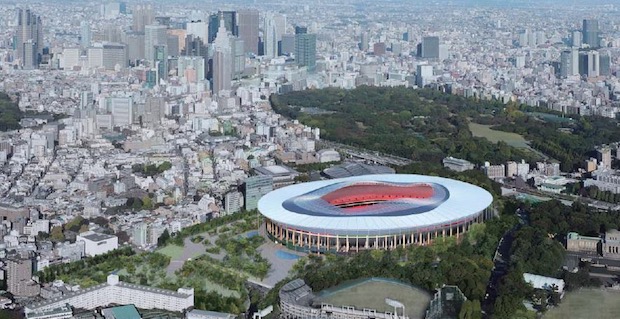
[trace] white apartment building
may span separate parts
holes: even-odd
[[[160,309],[175,312],[182,312],[187,309],[194,306],[194,290],[187,288],[179,288],[176,292],[168,290],[124,283],[119,281],[118,275],[109,275],[106,283],[75,292],[59,297],[41,302],[32,303],[25,307],[25,313],[37,312],[41,312],[61,307],[67,304],[75,308],[92,309],[99,307],[103,307],[112,304],[132,304],[141,309]]]

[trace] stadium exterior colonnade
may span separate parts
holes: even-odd
[[[319,233],[298,229],[266,219],[266,231],[270,239],[278,242],[293,250],[316,253],[339,252],[355,252],[363,250],[375,249],[388,250],[411,245],[428,245],[441,238],[454,237],[458,240],[466,233],[473,224],[481,223],[494,216],[494,209],[490,206],[477,214],[461,220],[453,222],[449,225],[441,225],[418,228],[385,234],[359,234],[351,235],[341,234]]]

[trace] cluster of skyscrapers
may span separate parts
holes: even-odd
[[[141,66],[147,68],[145,74],[147,85],[151,87],[164,80],[175,71],[179,77],[184,76],[194,82],[208,80],[214,95],[230,89],[232,80],[240,79],[245,71],[247,57],[264,56],[271,58],[283,55],[294,55],[297,64],[313,72],[316,64],[316,35],[311,33],[304,27],[297,27],[294,33],[287,33],[286,15],[267,13],[261,20],[259,11],[255,9],[244,9],[236,11],[221,11],[210,15],[205,19],[199,16],[189,17],[187,21],[171,22],[171,18],[156,16],[152,4],[141,4],[132,7],[132,25],[123,28],[113,24],[105,24],[99,34],[103,41],[94,42],[90,21],[81,22],[79,32],[79,47],[69,47],[53,54],[43,54],[43,31],[41,19],[29,10],[18,10],[18,29],[15,40],[16,57],[23,69],[35,69],[43,62],[50,68],[70,69],[74,70],[83,68],[113,70],[130,66]],[[127,11],[122,5],[102,5],[101,14],[103,19],[110,19]]]
[[[583,26],[581,31],[573,31],[571,34],[571,48],[563,51],[561,54],[560,67],[560,76],[565,77],[578,75],[589,77],[605,76],[610,75],[611,59],[609,55],[605,53],[600,53],[597,49],[601,47],[600,31],[598,20],[594,20],[584,19]]]
[[[41,18],[29,10],[17,9],[17,30],[14,42],[14,48],[16,52],[16,58],[20,60],[20,65],[25,69],[35,69],[41,61],[43,50],[43,27]]]

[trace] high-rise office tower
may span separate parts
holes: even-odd
[[[125,44],[117,43],[107,43],[102,45],[102,66],[109,70],[114,70],[118,67],[123,68],[127,67],[128,61],[127,48]]]
[[[298,26],[294,29],[296,30],[295,39],[295,59],[298,65],[307,67],[309,71],[313,71],[316,66],[316,34],[307,34],[307,28]]]
[[[243,40],[245,48],[244,51],[246,53],[252,53],[258,55],[259,26],[259,11],[255,9],[245,9],[237,11],[238,34],[239,38]]]
[[[296,36],[293,34],[283,34],[281,38],[282,38],[279,46],[279,55],[287,55],[293,53],[295,53],[295,41]]]
[[[166,42],[168,52],[168,56],[177,57],[180,55],[179,41],[179,37],[177,35],[173,35],[168,33],[167,38],[167,44]]]
[[[88,48],[90,45],[92,36],[89,22],[87,21],[82,21],[80,25],[80,46],[83,50],[84,49]]]
[[[582,43],[583,43],[583,39],[581,31],[576,30],[571,33],[571,46],[573,47],[577,47],[577,48],[581,47]]]
[[[583,31],[582,29],[583,36],[583,43],[588,45],[591,48],[596,48],[600,47],[600,38],[599,40],[600,35],[599,24],[598,20],[588,19],[583,19]]]
[[[127,45],[127,52],[129,64],[133,66],[137,65],[139,60],[145,59],[145,35],[142,33],[132,32],[128,32],[123,34],[123,38],[122,42]]]
[[[143,5],[138,5],[133,9],[132,13],[133,23],[132,27],[132,31],[137,32],[145,32],[145,26],[152,25],[155,21],[155,14],[152,5],[148,4]]]
[[[167,45],[158,45],[154,46],[154,65],[157,71],[157,76],[159,80],[164,80],[168,78],[168,52]]]
[[[26,69],[32,69],[37,68],[39,63],[40,63],[43,49],[43,28],[41,18],[33,13],[28,9],[17,9],[17,15],[16,44],[16,56],[20,61],[21,66]]]
[[[221,17],[217,34],[214,41],[215,51],[213,57],[213,82],[212,86],[214,96],[225,90],[230,90],[231,86],[231,77],[233,72],[232,51],[229,34],[224,24],[225,23],[223,17]]]
[[[274,19],[273,15],[270,14],[265,16],[264,20],[263,31],[264,55],[267,57],[274,57],[278,56],[278,31],[275,19]]]
[[[563,77],[573,76],[579,74],[579,54],[577,50],[565,50],[561,53],[560,70],[560,75]]]
[[[427,36],[429,37],[424,37],[421,44],[421,57],[424,58],[439,58],[439,37],[435,36]]]
[[[155,58],[155,46],[163,45],[167,45],[168,38],[166,26],[154,25],[148,25],[144,27],[145,37],[145,47],[144,51],[146,60],[153,62]]]
[[[303,26],[295,26],[295,34],[307,34],[308,32],[307,27]]]
[[[208,26],[207,22],[204,22],[200,20],[196,21],[191,21],[186,24],[187,35],[193,35],[202,39],[203,42],[206,42],[208,38]]]
[[[232,69],[232,79],[240,79],[243,74],[245,70],[245,49],[244,40],[234,37],[230,38],[231,49]]]
[[[611,59],[609,54],[608,53],[604,53],[599,56],[599,75],[602,76],[610,76],[611,74]]]
[[[286,15],[279,14],[275,14],[274,13],[273,18],[275,22],[278,36],[278,41],[279,41],[283,40],[281,38],[283,34],[287,33],[287,19]]]
[[[365,51],[367,51],[369,48],[369,40],[368,33],[364,32],[362,32],[360,36],[360,41],[359,46],[360,50]]]
[[[211,43],[214,41],[219,29],[221,20],[223,17],[223,24],[226,30],[236,36],[238,35],[237,22],[237,16],[235,11],[224,11],[217,14],[213,14],[209,17],[208,30],[208,35],[209,37],[208,42]]]
[[[598,51],[589,51],[585,52],[579,52],[579,74],[589,77],[596,77],[600,75],[600,57]]]

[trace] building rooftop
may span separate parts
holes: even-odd
[[[88,232],[81,233],[79,236],[83,238],[87,239],[91,241],[98,242],[111,239],[116,237],[117,236],[101,233],[97,233],[92,231],[88,231]]]
[[[113,319],[142,319],[139,313],[134,305],[124,305],[122,306],[114,307],[112,308],[104,309],[103,312],[106,318]]]

